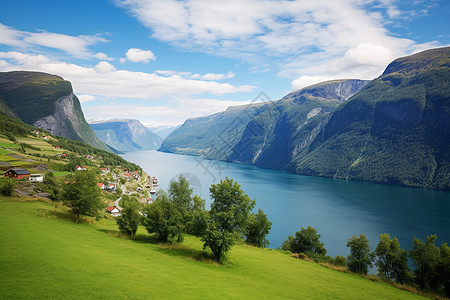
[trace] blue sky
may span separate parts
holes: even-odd
[[[432,48],[450,45],[450,1],[341,0],[258,1],[254,0],[112,0],[32,1],[16,0],[3,2],[0,14],[0,71],[23,70],[41,71],[59,75],[72,82],[75,93],[81,100],[86,119],[136,118],[148,125],[173,125],[183,123],[185,119],[211,114],[225,109],[229,106],[250,103],[262,92],[275,101],[290,92],[308,85],[327,80],[345,78],[372,79],[380,75],[389,62],[396,58]]]

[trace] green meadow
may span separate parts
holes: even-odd
[[[75,224],[69,221],[64,207],[57,207],[49,202],[0,197],[0,299],[122,299],[126,298],[135,299],[188,299],[192,298],[215,299],[407,299],[419,299],[423,297],[393,287],[384,283],[328,269],[312,262],[299,260],[275,250],[254,248],[243,245],[234,247],[224,265],[219,265],[202,256],[202,244],[199,239],[187,236],[181,245],[158,245],[141,227],[135,240],[121,237],[113,219],[105,217],[95,222],[91,219],[81,224]]]

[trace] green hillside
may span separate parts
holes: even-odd
[[[160,299],[263,299],[422,299],[417,295],[397,289],[389,285],[325,268],[315,263],[299,260],[274,250],[236,246],[230,252],[228,262],[224,265],[218,265],[209,261],[199,260],[202,244],[197,238],[187,237],[182,245],[171,246],[156,244],[142,229],[135,240],[120,238],[114,221],[104,218],[97,222],[75,224],[64,219],[65,213],[64,208],[55,209],[54,205],[40,201],[27,201],[22,199],[0,198],[0,278],[0,299]]]
[[[389,65],[383,75],[374,80],[342,106],[334,113],[321,133],[311,146],[307,154],[298,155],[290,170],[298,173],[321,176],[436,189],[450,190],[450,47],[438,49],[434,49],[396,60]]]
[[[18,116],[19,119],[28,124],[37,126],[49,131],[56,135],[60,135],[73,140],[82,141],[103,150],[110,151],[108,147],[101,142],[86,122],[79,100],[73,93],[72,87],[71,83],[58,76],[39,72],[17,71],[12,72],[0,72],[0,111],[12,116]]]

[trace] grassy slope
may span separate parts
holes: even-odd
[[[354,299],[415,299],[420,297],[382,283],[375,282],[356,276],[330,270],[313,263],[297,260],[276,251],[238,246],[231,250],[228,263],[222,266],[206,262],[200,262],[193,259],[201,252],[201,243],[198,239],[187,237],[181,250],[168,249],[152,243],[134,241],[115,237],[107,233],[117,230],[112,220],[103,220],[96,224],[74,224],[68,221],[56,218],[52,215],[53,205],[41,202],[20,202],[5,198],[0,198],[0,286],[0,299],[21,298],[131,298],[135,299],[168,298],[199,298],[212,299],[239,298]]]

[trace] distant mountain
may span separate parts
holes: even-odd
[[[145,126],[148,128],[154,133],[160,137],[164,140],[167,137],[175,130],[181,126],[182,125],[172,125],[174,126],[166,125],[156,125],[154,126]]]
[[[209,158],[256,165],[270,168],[283,169],[297,153],[310,144],[333,110],[362,88],[369,81],[357,80],[336,80],[315,85],[290,93],[281,100],[234,107],[230,107],[225,111],[210,116],[188,120],[178,129],[165,139],[160,149],[161,151],[203,156]]]
[[[14,116],[28,124],[36,126],[49,131],[54,135],[62,136],[70,139],[84,142],[94,147],[109,151],[109,148],[98,139],[93,131],[87,123],[84,117],[79,100],[73,93],[71,83],[58,76],[38,72],[17,71],[13,72],[0,72],[0,110],[9,116]]]
[[[164,140],[160,151],[202,156],[208,158],[254,165],[308,175],[435,189],[450,190],[450,46],[426,51],[393,61],[381,76],[370,82],[358,80],[347,80],[331,81],[311,86],[289,94],[279,101],[229,108],[225,111],[210,116],[188,120]]]
[[[436,189],[450,189],[450,46],[426,51],[392,61],[381,76],[370,83],[335,112],[307,151],[296,156],[287,169],[293,172],[304,174],[375,182]]]
[[[159,148],[162,142],[162,138],[155,134],[149,129],[140,123],[140,121],[131,119],[118,119],[116,120],[111,120],[92,123],[90,125],[98,137],[107,145],[120,151],[152,150],[155,150]]]

